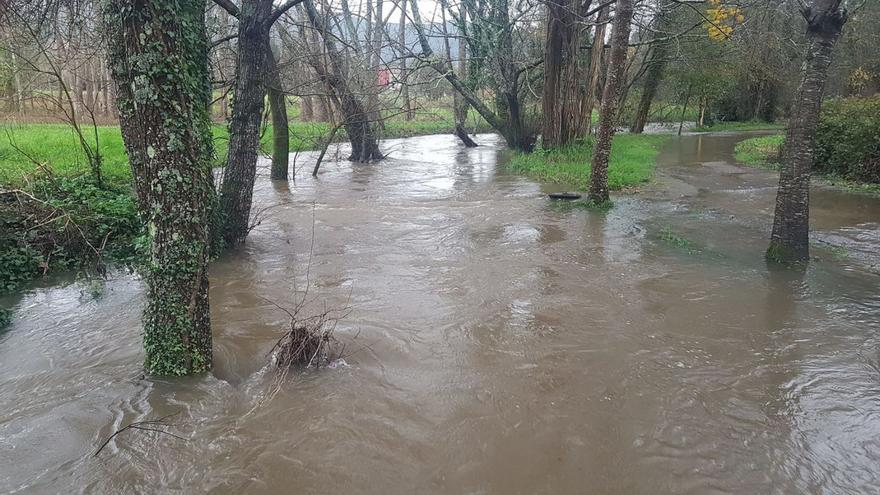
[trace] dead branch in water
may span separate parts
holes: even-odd
[[[158,419],[133,422],[120,429],[117,430],[105,440],[93,455],[95,457],[118,435],[128,430],[134,430],[149,431],[167,435],[185,441],[188,439],[162,429],[176,425],[166,422],[167,419],[180,413],[173,413]]]

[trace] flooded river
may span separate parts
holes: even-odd
[[[556,188],[505,172],[495,136],[480,136],[481,148],[463,149],[448,135],[385,142],[390,158],[377,166],[327,162],[316,180],[300,171],[296,184],[273,184],[261,177],[255,202],[269,209],[244,248],[211,265],[211,293],[216,367],[214,375],[187,379],[155,379],[143,377],[139,318],[144,288],[138,279],[118,273],[98,292],[73,282],[37,289],[17,299],[14,324],[0,336],[0,493],[467,493],[471,494],[560,493],[878,493],[880,489],[880,201],[819,186],[814,193],[815,259],[803,274],[768,270],[762,259],[771,224],[775,182],[773,174],[732,164],[732,147],[742,134],[673,137],[660,156],[657,182],[638,194],[617,196],[610,212],[596,212],[549,202],[544,194]],[[266,354],[287,322],[272,303],[290,306],[308,285],[308,311],[351,306],[336,332],[353,353],[335,368],[295,373],[270,401]],[[119,427],[168,415],[174,437],[137,429],[121,433],[95,458],[97,447]],[[307,169],[311,161],[301,154],[296,164]]]

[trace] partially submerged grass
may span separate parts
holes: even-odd
[[[732,122],[716,122],[708,125],[698,126],[693,129],[694,132],[710,132],[733,131],[746,131],[769,130],[779,130],[785,128],[785,124],[765,122],[761,121]]]
[[[784,135],[775,135],[756,137],[743,140],[735,145],[735,159],[742,164],[773,170],[778,170],[781,149],[784,141]],[[826,184],[846,190],[850,192],[875,196],[880,195],[880,184],[860,182],[837,175],[820,175],[815,177]]]
[[[589,187],[590,165],[593,148],[592,141],[548,151],[540,150],[530,154],[515,153],[508,163],[509,170],[529,175],[544,181],[567,184],[584,191]],[[651,179],[660,145],[667,140],[670,136],[657,135],[618,134],[614,140],[609,164],[608,181],[610,189],[616,190],[644,183]]]
[[[659,240],[673,247],[687,251],[689,253],[695,253],[700,251],[695,247],[692,241],[687,238],[675,233],[668,227],[664,227],[658,232],[657,236]]]
[[[746,139],[736,144],[734,152],[737,161],[748,165],[772,169],[777,169],[780,150],[784,140],[784,135],[777,135],[763,136]]]
[[[555,200],[551,202],[551,207],[554,211],[567,212],[574,210],[588,210],[592,211],[605,212],[611,209],[614,205],[613,201],[609,200],[602,203],[598,203],[587,199],[581,199],[579,200]]]

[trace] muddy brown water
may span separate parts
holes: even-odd
[[[0,492],[25,493],[694,493],[877,493],[880,489],[880,279],[877,268],[879,201],[818,186],[814,195],[815,259],[803,274],[769,270],[762,260],[771,219],[775,180],[771,173],[733,165],[732,146],[743,134],[674,137],[661,154],[657,182],[639,194],[617,196],[614,209],[601,213],[547,201],[545,193],[561,189],[507,173],[499,163],[499,140],[480,135],[481,148],[464,150],[448,135],[386,142],[392,157],[378,166],[327,162],[320,176],[285,185],[259,180],[256,203],[271,207],[245,247],[213,264],[211,274],[216,371],[207,377],[169,380],[142,377],[139,321],[144,286],[136,278],[117,273],[97,297],[80,283],[59,283],[19,296],[13,326],[0,336]],[[356,352],[332,369],[295,373],[271,401],[264,400],[269,383],[266,354],[286,319],[269,301],[288,306],[307,284],[311,310],[348,304],[352,310],[336,332]],[[169,415],[177,438],[143,431],[122,432],[98,457],[91,456],[106,437],[127,423]]]

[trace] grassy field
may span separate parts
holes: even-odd
[[[568,184],[583,191],[588,188],[592,150],[592,141],[582,145],[577,145],[550,151],[537,151],[531,154],[514,153],[508,164],[509,170],[530,175],[544,181]],[[651,178],[655,165],[655,161],[660,145],[671,137],[664,135],[644,135],[620,134],[614,138],[609,166],[609,188],[619,189],[647,182]]]
[[[717,122],[709,125],[699,126],[694,128],[694,132],[709,132],[732,131],[744,131],[767,130],[779,130],[785,128],[785,124],[771,123],[759,121],[747,121],[745,122]]]
[[[21,184],[24,175],[33,172],[37,167],[36,162],[48,168],[56,175],[67,176],[81,175],[89,171],[87,161],[75,135],[69,126],[58,124],[0,124],[0,184],[10,185]],[[129,183],[130,173],[119,126],[99,126],[96,130],[89,127],[87,138],[93,144],[96,137],[102,160],[102,174],[111,183]],[[380,137],[390,138],[450,132],[453,126],[452,112],[441,110],[419,112],[415,120],[405,121],[400,115],[387,120]],[[331,131],[330,123],[291,122],[290,127],[290,152],[318,149]],[[225,125],[215,125],[213,129],[217,165],[224,163],[227,151],[228,133]],[[272,127],[268,126],[261,139],[263,150],[271,150]],[[481,122],[476,122],[477,130],[488,130],[487,126]],[[346,139],[344,132],[338,132],[337,139],[342,140]]]

